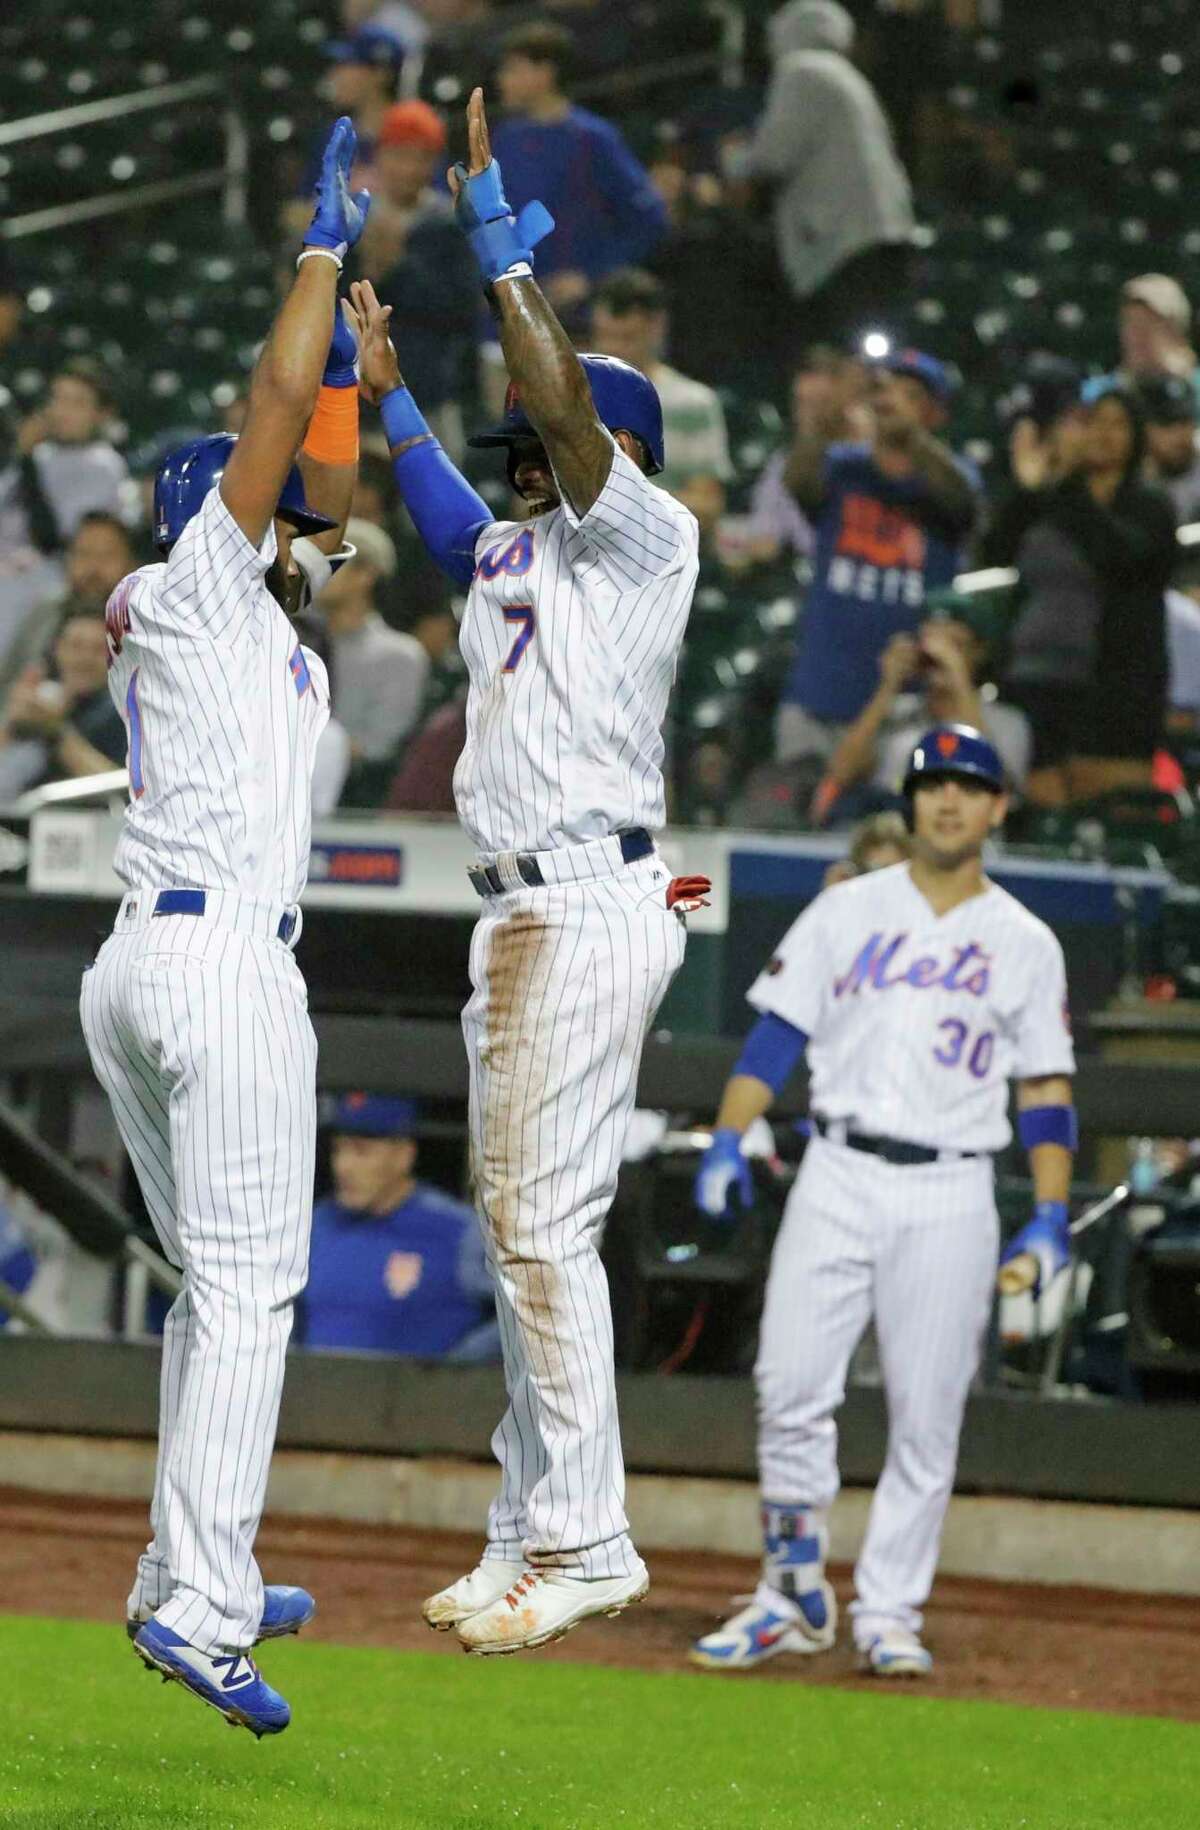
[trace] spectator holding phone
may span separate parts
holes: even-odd
[[[817,824],[852,816],[864,800],[850,791],[867,787],[878,797],[896,798],[907,760],[923,732],[935,724],[963,724],[984,732],[1000,754],[1009,787],[1020,788],[1029,769],[1033,738],[1023,712],[986,695],[979,681],[987,654],[983,642],[965,622],[947,618],[927,620],[915,636],[901,631],[892,637],[879,660],[879,688],[840,741],[813,801],[812,816]]]
[[[963,545],[975,521],[979,492],[978,475],[938,437],[947,419],[953,383],[943,363],[916,349],[889,354],[874,370],[869,410],[845,407],[835,392],[827,407],[799,410],[784,479],[814,528],[813,577],[805,598],[798,646],[785,684],[776,726],[776,755],[781,763],[812,755],[829,758],[874,691],[880,654],[893,634],[917,630],[928,592],[949,585],[960,566]],[[848,415],[861,430],[852,441],[843,440]]]

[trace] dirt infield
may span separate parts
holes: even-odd
[[[925,1694],[1200,1719],[1195,1649],[1200,1633],[1200,1600],[946,1578],[938,1582],[927,1616],[927,1639],[938,1660],[935,1675],[920,1686]],[[416,1611],[421,1598],[474,1564],[479,1537],[333,1522],[269,1518],[259,1537],[259,1557],[268,1579],[298,1583],[314,1591],[320,1606],[312,1637],[340,1642],[459,1654],[453,1635],[433,1635]],[[0,1488],[0,1610],[121,1621],[134,1562],[147,1532],[143,1506],[86,1497],[60,1498]],[[653,1585],[648,1601],[616,1622],[589,1623],[537,1657],[663,1670],[687,1670],[686,1647],[726,1612],[731,1598],[754,1587],[755,1566],[743,1558],[658,1552],[649,1558]],[[856,1675],[844,1632],[838,1650],[818,1658],[781,1657],[756,1674],[765,1680],[865,1687],[879,1682]],[[848,1597],[848,1571],[836,1565],[832,1574],[841,1599]]]

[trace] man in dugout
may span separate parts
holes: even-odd
[[[492,1285],[476,1215],[470,1207],[416,1178],[418,1111],[412,1100],[354,1091],[340,1098],[335,1111],[331,1152],[334,1191],[314,1210],[309,1281],[299,1306],[297,1337],[306,1348],[365,1351],[467,1361],[499,1359],[499,1340]]]

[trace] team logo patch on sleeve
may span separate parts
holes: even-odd
[[[311,684],[311,678],[302,647],[298,645],[288,662],[298,696],[302,696]]]
[[[765,968],[766,975],[771,976],[776,976],[783,970],[784,962],[782,956],[774,956],[768,963]]]

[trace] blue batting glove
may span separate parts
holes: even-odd
[[[358,344],[341,304],[335,301],[334,326],[321,385],[337,388],[353,387],[357,385]]]
[[[315,214],[304,239],[305,246],[329,249],[341,259],[358,240],[365,224],[370,204],[370,194],[367,190],[351,195],[349,181],[357,150],[357,135],[349,117],[343,116],[334,124],[323,152],[320,175],[315,190]]]
[[[1001,1268],[1023,1254],[1028,1254],[1037,1260],[1038,1270],[1032,1293],[1036,1296],[1042,1294],[1056,1275],[1069,1263],[1071,1251],[1068,1208],[1066,1202],[1045,1200],[1037,1203],[1033,1218],[1008,1243],[1001,1254],[999,1264]]]
[[[455,217],[468,239],[486,282],[491,283],[518,264],[532,265],[532,248],[555,228],[554,219],[540,202],[530,201],[515,217],[505,197],[499,163],[494,158],[482,172],[471,176],[460,162],[454,169],[460,186],[455,202]]]
[[[754,1196],[753,1180],[749,1163],[742,1153],[740,1134],[733,1129],[721,1128],[714,1131],[712,1141],[702,1160],[694,1186],[694,1199],[697,1207],[712,1219],[733,1222],[737,1217],[731,1198],[735,1189],[739,1206],[745,1210],[753,1204]]]

